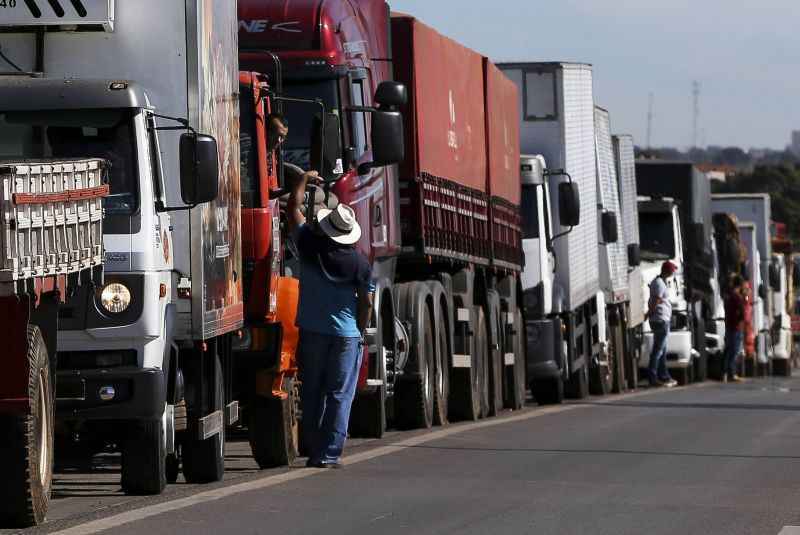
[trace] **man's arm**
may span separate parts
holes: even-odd
[[[287,205],[287,216],[290,232],[294,232],[296,228],[307,222],[302,210],[306,186],[309,181],[316,182],[319,177],[317,171],[311,171],[303,174],[301,178],[294,183],[290,185],[291,189]]]
[[[364,288],[357,289],[357,325],[359,332],[364,333],[369,324],[369,322],[372,312],[374,297],[374,292]]]

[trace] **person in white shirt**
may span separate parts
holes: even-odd
[[[648,318],[653,334],[653,344],[651,352],[648,373],[651,386],[663,386],[672,387],[677,384],[670,375],[666,365],[667,341],[670,329],[672,310],[667,283],[677,270],[677,266],[669,261],[662,263],[661,274],[650,283],[649,312]]]

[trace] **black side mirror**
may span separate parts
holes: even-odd
[[[405,154],[403,119],[400,112],[392,111],[377,111],[372,114],[372,128],[371,137],[373,157],[373,166],[379,166],[395,164],[404,160]]]
[[[580,225],[580,198],[578,184],[571,182],[561,182],[558,187],[559,201],[559,212],[561,225],[567,227],[574,227]]]
[[[386,107],[390,108],[394,108],[406,105],[408,100],[407,91],[406,86],[398,82],[386,81],[379,84],[375,96],[374,101],[382,108]]]
[[[780,291],[781,287],[780,272],[779,266],[775,263],[770,263],[769,268],[769,284],[772,290],[776,292]]]
[[[760,284],[758,289],[758,293],[759,297],[763,300],[766,300],[768,296],[768,290],[765,284]]]
[[[606,244],[612,244],[617,242],[619,237],[618,234],[617,217],[615,212],[608,211],[601,214],[601,223],[602,241]]]
[[[629,267],[638,267],[641,263],[641,253],[640,244],[629,244],[627,248],[628,262]]]
[[[211,136],[193,133],[186,133],[181,136],[179,149],[180,155],[180,172],[181,196],[184,203],[192,206],[212,201],[217,198],[219,190],[219,164],[217,142],[215,138]]]
[[[341,169],[340,162],[342,157],[341,130],[340,119],[337,114],[329,113],[325,115],[324,130],[319,115],[314,117],[313,121],[311,145],[311,166],[322,166],[318,170],[322,176],[326,177],[336,174],[341,174],[334,172]]]

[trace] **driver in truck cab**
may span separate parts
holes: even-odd
[[[289,228],[300,260],[299,280],[300,292],[296,323],[300,331],[297,358],[301,382],[302,426],[310,457],[306,466],[318,468],[341,468],[340,459],[347,435],[350,412],[358,381],[363,351],[363,334],[370,318],[374,289],[371,266],[367,258],[354,247],[362,235],[352,207],[340,203],[334,209],[320,208],[312,222],[307,222],[302,210],[307,182],[319,182],[318,174],[312,171],[303,174],[291,187],[287,210]]]
[[[670,375],[666,365],[667,342],[671,324],[672,310],[667,283],[677,270],[677,266],[668,260],[662,264],[660,275],[650,283],[650,294],[648,304],[648,313],[649,321],[653,334],[653,344],[651,352],[648,373],[651,386],[663,386],[672,387],[678,384]]]

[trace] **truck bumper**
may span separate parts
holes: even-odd
[[[166,401],[166,383],[163,371],[159,369],[126,367],[122,368],[79,370],[65,370],[57,372],[57,410],[59,418],[67,420],[152,420],[161,418]]]
[[[688,330],[682,330],[680,331],[671,331],[668,336],[667,341],[667,354],[666,358],[668,368],[685,368],[691,365],[693,352],[692,343],[692,333]],[[646,369],[649,367],[650,357],[653,345],[653,336],[652,332],[644,333],[642,349],[642,358],[639,363],[639,368]]]
[[[560,319],[526,321],[527,376],[529,380],[540,379],[549,379],[561,377],[564,362],[566,358]]]

